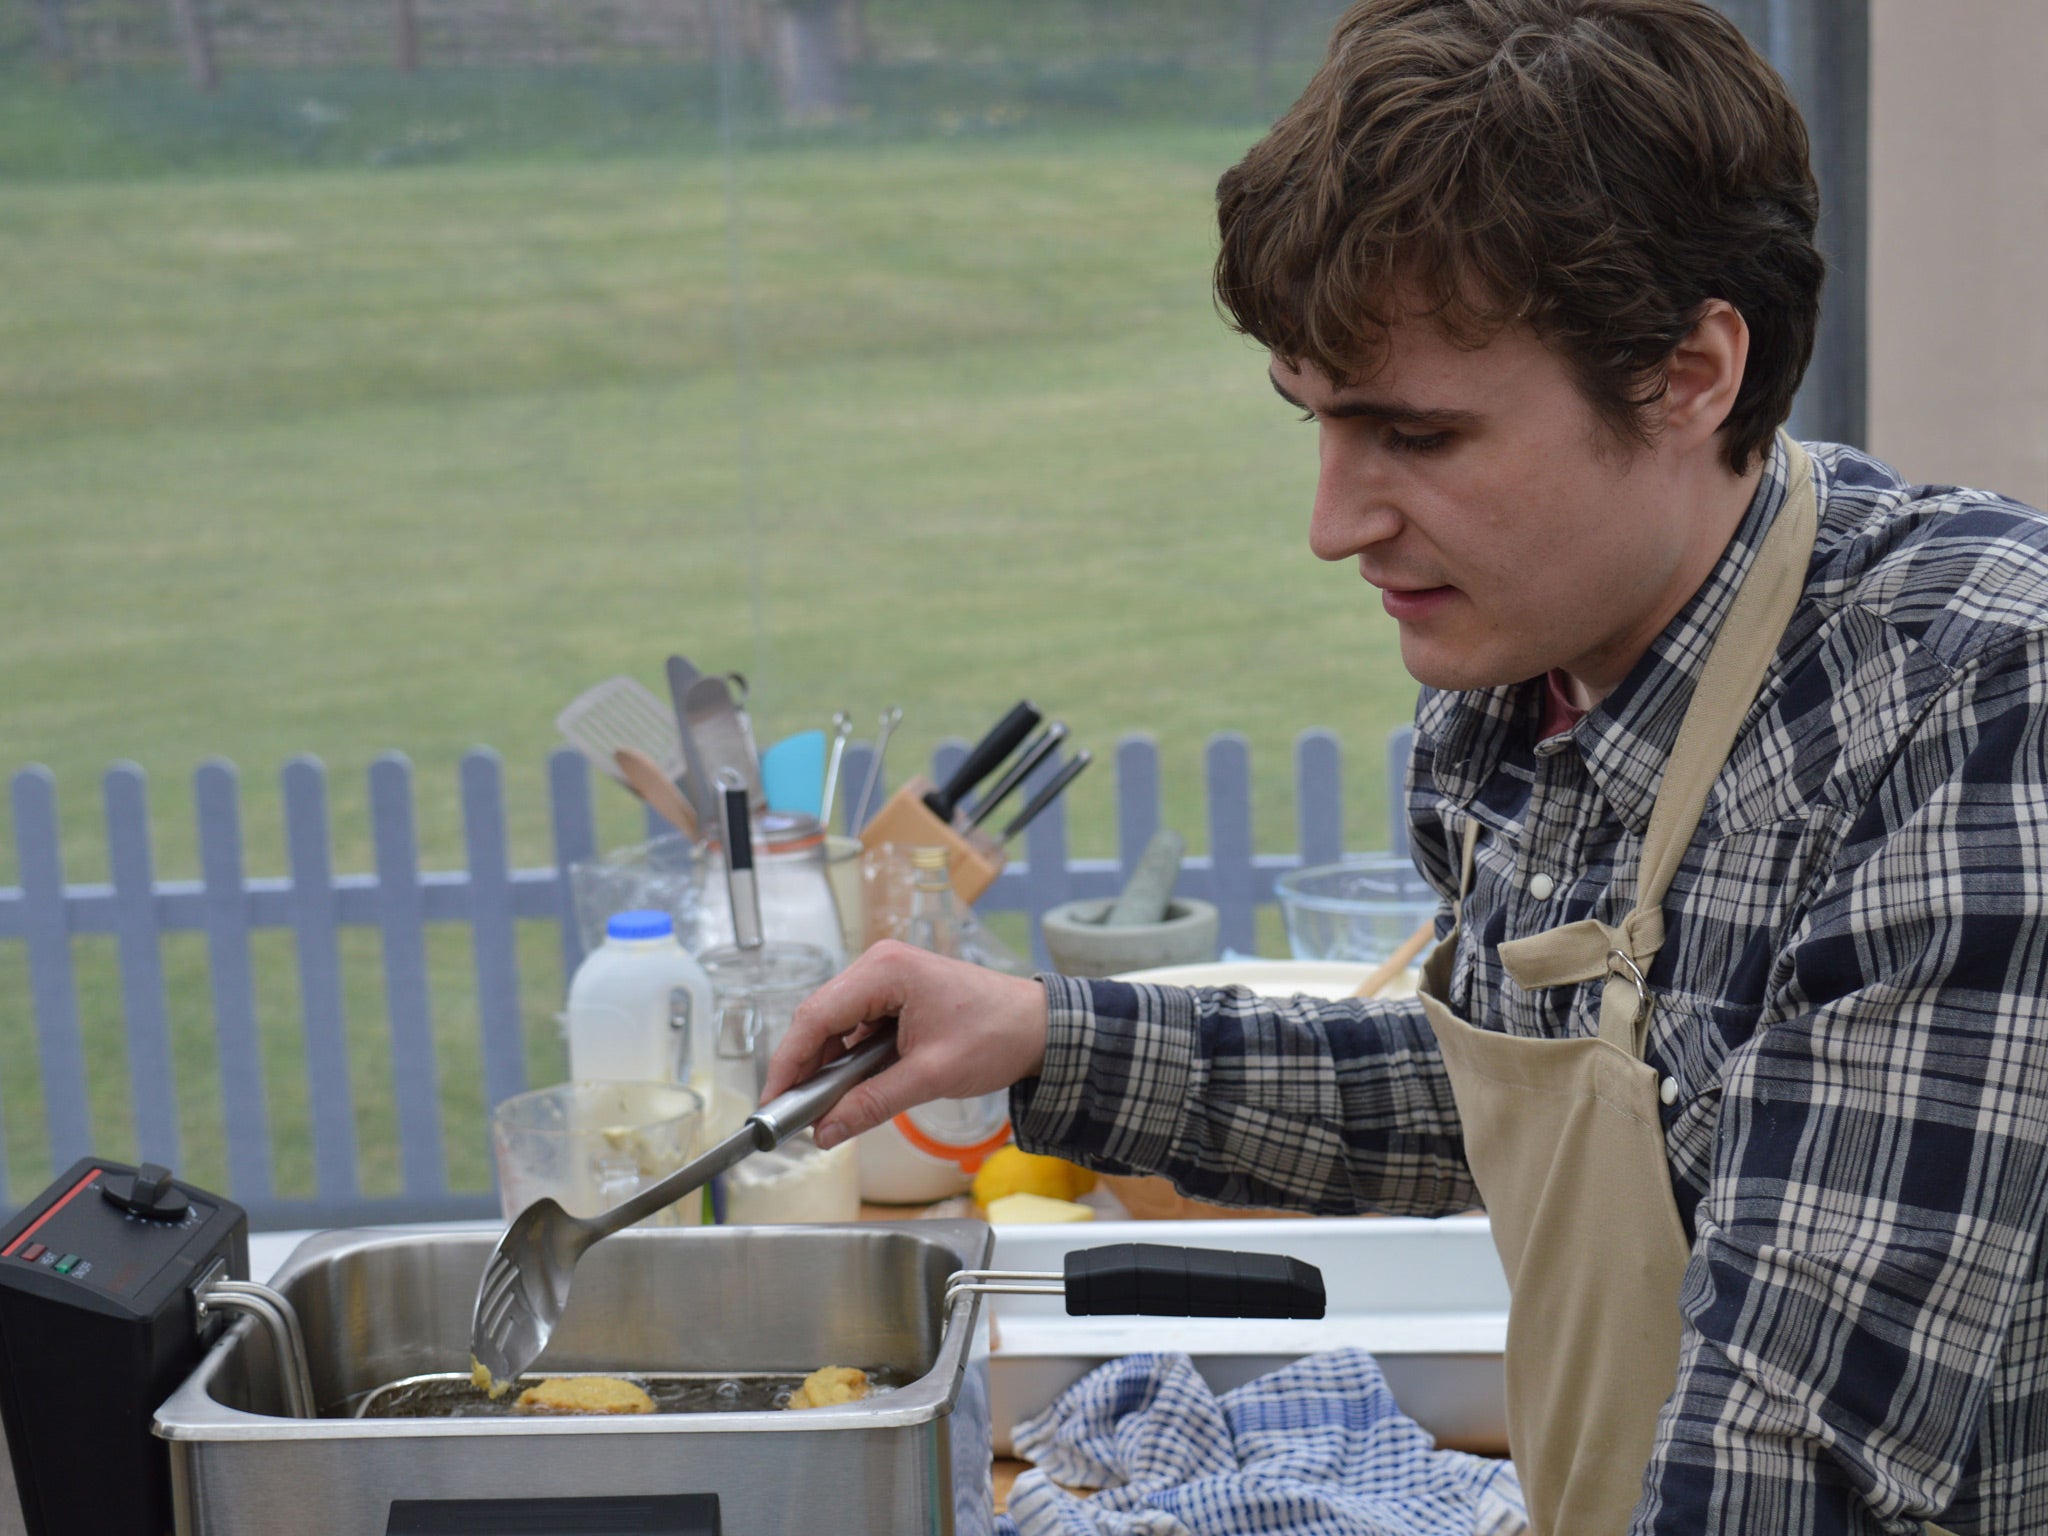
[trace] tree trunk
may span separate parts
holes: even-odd
[[[419,66],[419,51],[416,0],[393,0],[393,23],[394,59],[397,70],[407,74],[415,73]]]
[[[831,0],[801,0],[778,9],[774,31],[774,84],[784,123],[830,123],[846,110],[846,74],[840,65],[840,13]]]
[[[839,17],[831,0],[800,0],[780,8],[775,18],[772,63],[778,98],[785,121],[795,123],[829,122],[839,117],[846,105],[839,39]]]
[[[170,0],[170,5],[181,40],[191,80],[198,90],[210,93],[218,88],[219,80],[210,30],[202,6],[202,0]]]
[[[865,0],[841,0],[839,11],[839,28],[841,57],[845,62],[866,63],[872,58],[872,41],[866,25]]]
[[[61,70],[67,66],[71,57],[70,39],[62,7],[62,0],[34,0],[40,38],[41,49],[45,62],[53,68]]]

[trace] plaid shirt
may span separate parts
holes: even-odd
[[[1802,597],[1665,902],[1669,935],[1648,977],[1657,1002],[1646,1056],[1678,1089],[1663,1115],[1672,1186],[1693,1249],[1682,1292],[1682,1357],[1632,1530],[1663,1535],[1912,1532],[1927,1518],[1960,1533],[2048,1531],[2048,1158],[2048,517],[1983,492],[1908,486],[1889,468],[1847,447],[1814,446],[1821,528]],[[1419,1005],[1261,1001],[1238,989],[1179,990],[1047,977],[1052,1023],[1044,1073],[1012,1093],[1020,1140],[1115,1171],[1159,1171],[1201,1198],[1338,1212],[1451,1212],[1476,1203],[1447,1078]],[[1418,865],[1449,902],[1467,819],[1483,828],[1449,1003],[1472,1023],[1533,1037],[1597,1034],[1597,985],[1522,992],[1502,970],[1497,944],[1588,916],[1618,924],[1633,903],[1640,844],[1666,761],[1709,645],[1786,492],[1781,450],[1717,568],[1619,688],[1566,734],[1537,741],[1543,684],[1421,696],[1408,804]]]

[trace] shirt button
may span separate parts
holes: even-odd
[[[1667,1077],[1662,1081],[1659,1091],[1659,1097],[1663,1105],[1668,1106],[1674,1105],[1679,1096],[1679,1085],[1676,1079],[1672,1077]]]
[[[1549,899],[1555,889],[1555,881],[1548,874],[1539,872],[1530,878],[1527,885],[1528,894],[1535,900],[1542,901]]]

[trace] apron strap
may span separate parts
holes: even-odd
[[[1454,926],[1462,926],[1464,901],[1471,891],[1475,865],[1475,853],[1479,824],[1476,818],[1469,818],[1462,839],[1462,844],[1458,907],[1454,915]]]
[[[1463,924],[1465,903],[1472,886],[1479,823],[1475,817],[1467,820],[1463,834],[1458,894],[1452,908],[1453,924],[1448,934],[1431,949],[1423,963],[1421,989],[1440,999],[1449,998],[1452,965]]]
[[[1772,661],[1803,589],[1819,524],[1810,458],[1801,445],[1781,431],[1788,476],[1787,496],[1713,642],[1665,768],[1641,849],[1635,907],[1618,926],[1587,919],[1499,945],[1498,953],[1508,973],[1525,991],[1605,977],[1599,1036],[1640,1058],[1648,1020],[1648,988],[1644,979],[1666,935],[1661,903],[1698,828],[1706,801]]]

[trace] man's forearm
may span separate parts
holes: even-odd
[[[1045,977],[1050,1016],[1044,1072],[1013,1090],[1012,1111],[1020,1143],[1114,1172],[1162,1173],[1189,1194],[1220,1203],[1285,1206],[1334,1215],[1377,1210],[1430,1216],[1470,1208],[1478,1202],[1462,1152],[1462,1132],[1432,1033],[1416,1003],[1330,1003],[1256,998],[1241,988],[1169,988]]]

